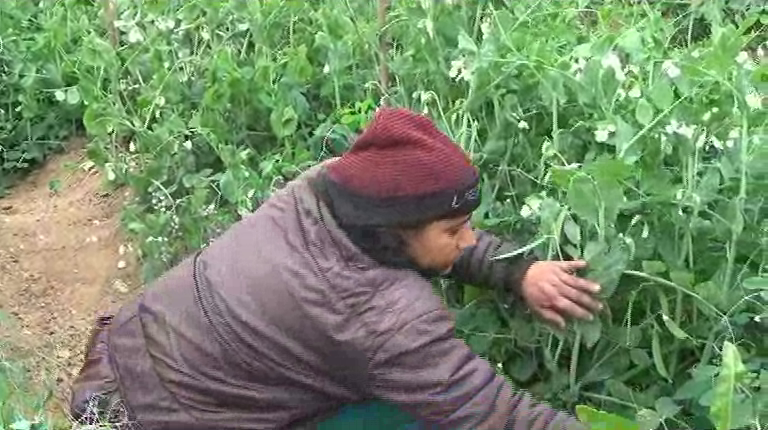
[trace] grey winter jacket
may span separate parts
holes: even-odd
[[[135,301],[125,306],[103,329],[96,331],[81,374],[73,389],[72,411],[80,411],[94,393],[123,401],[143,429],[208,429],[307,428],[345,404],[378,397],[395,403],[435,428],[458,429],[586,429],[567,413],[556,411],[514,388],[485,360],[473,354],[464,342],[455,337],[453,316],[434,293],[430,282],[412,271],[382,267],[361,252],[346,238],[320,199],[310,190],[307,180],[324,168],[321,163],[278,191],[256,211],[235,224],[209,246],[186,259],[149,286]],[[509,244],[480,230],[477,245],[457,263],[451,275],[466,282],[512,290],[528,263],[491,262],[490,256]]]

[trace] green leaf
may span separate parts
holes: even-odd
[[[643,430],[656,430],[661,423],[661,418],[657,412],[651,409],[643,408],[638,411],[635,418],[639,426]]]
[[[461,29],[458,36],[458,48],[463,51],[474,53],[477,53],[478,49],[474,41],[467,34],[463,29]]]
[[[674,399],[681,400],[696,399],[700,398],[708,391],[713,388],[713,381],[717,368],[713,366],[703,366],[698,368],[696,372],[694,372],[693,377],[678,388],[673,396]]]
[[[506,367],[509,375],[517,381],[528,381],[531,377],[535,376],[538,369],[539,361],[530,356],[527,356],[522,359],[509,360]]]
[[[710,416],[717,430],[732,430],[731,424],[734,419],[732,410],[733,406],[734,394],[738,381],[746,370],[740,356],[740,354],[736,346],[726,340],[723,346],[721,370],[716,380],[713,392],[713,399],[710,408]]]
[[[656,274],[663,273],[667,270],[667,266],[664,262],[655,260],[651,261],[646,260],[642,262],[643,271],[649,274]]]
[[[487,353],[490,348],[492,344],[492,337],[488,335],[479,335],[473,334],[468,337],[467,344],[474,353],[479,355],[483,355]]]
[[[566,236],[574,245],[580,246],[581,242],[581,230],[579,226],[571,217],[567,217],[564,222],[563,229]]]
[[[32,423],[29,421],[25,419],[20,419],[18,420],[17,420],[9,426],[10,430],[30,430],[32,427]]]
[[[606,249],[606,245],[604,243],[596,241],[591,241],[586,244],[584,249],[583,256],[584,260],[589,261],[596,257],[600,253]]]
[[[695,399],[701,397],[705,392],[711,388],[711,384],[710,381],[701,379],[690,379],[677,389],[673,397],[676,399],[681,400]]]
[[[587,221],[596,224],[599,222],[600,203],[598,198],[595,197],[598,195],[594,182],[591,177],[583,173],[577,173],[571,180],[567,194],[567,198],[568,204],[575,214]]]
[[[472,285],[464,285],[463,288],[464,292],[463,299],[464,304],[467,305],[481,296],[484,291],[483,289],[476,287]]]
[[[600,318],[595,318],[591,321],[587,321],[579,320],[575,325],[575,329],[580,331],[582,334],[582,341],[588,348],[592,348],[600,339],[602,332],[602,323]]]
[[[642,34],[634,28],[630,28],[623,33],[617,40],[617,44],[628,53],[636,60],[640,59],[646,51],[643,45],[644,45],[643,41]]]
[[[277,109],[273,110],[270,116],[270,123],[273,133],[279,138],[283,138],[294,134],[298,126],[298,117],[292,106],[287,106],[282,109]]]
[[[657,79],[650,89],[650,96],[655,105],[661,110],[664,110],[670,107],[674,102],[674,93],[668,82],[663,78],[661,79]]]
[[[648,102],[644,99],[640,99],[636,105],[635,116],[639,123],[645,126],[649,124],[653,121],[655,112],[653,106]]]
[[[585,259],[588,264],[585,277],[597,283],[601,288],[599,295],[603,298],[608,298],[612,296],[624,271],[629,263],[630,257],[630,252],[624,241],[617,237],[599,251],[586,257],[585,251]]]
[[[608,141],[614,145],[615,145],[617,154],[621,154],[624,155],[620,159],[622,162],[633,163],[638,160],[642,153],[640,141],[632,142],[637,132],[635,128],[621,117],[617,117],[615,121],[616,123],[616,134]],[[633,143],[633,148],[628,148],[631,143]]]
[[[623,417],[602,411],[597,410],[591,407],[584,405],[577,405],[575,411],[578,419],[589,426],[591,430],[641,430],[641,427],[636,423]]]
[[[222,196],[226,199],[232,203],[236,203],[239,201],[238,190],[237,182],[233,175],[231,170],[228,170],[222,174],[219,183],[220,191]]]
[[[629,354],[632,362],[639,366],[643,366],[647,365],[651,363],[651,359],[648,354],[644,349],[632,348]]]
[[[690,272],[678,270],[675,270],[670,272],[669,276],[671,281],[679,286],[687,288],[691,288],[694,284],[694,275]]]
[[[662,397],[656,400],[655,405],[656,410],[663,419],[674,417],[682,408],[674,402],[674,400],[668,397]]]

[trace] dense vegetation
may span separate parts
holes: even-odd
[[[59,145],[64,136],[84,130],[90,138],[88,154],[114,186],[129,185],[134,198],[124,211],[124,225],[140,245],[148,280],[259,205],[274,189],[316,161],[342,151],[386,96],[385,102],[426,112],[471,153],[484,174],[483,203],[474,220],[476,225],[525,243],[543,258],[585,258],[592,264],[586,275],[602,284],[609,309],[593,322],[560,333],[535,323],[515,305],[474,286],[442,285],[446,302],[457,311],[459,334],[517,385],[564,409],[585,405],[627,417],[636,427],[608,423],[606,429],[759,429],[768,426],[768,204],[768,146],[766,128],[766,13],[759,1],[501,1],[470,2],[396,1],[391,5],[383,33],[377,18],[377,2],[356,0],[280,1],[119,1],[113,17],[101,7],[112,2],[4,0],[0,8],[0,190]],[[379,32],[388,35],[386,86],[381,81]],[[0,429],[17,418],[3,412]]]

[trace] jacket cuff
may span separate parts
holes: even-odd
[[[516,298],[520,298],[522,281],[525,275],[532,264],[538,260],[533,254],[521,254],[506,260],[495,260],[491,263],[493,267],[494,278],[491,282],[492,287],[498,289],[514,294]],[[499,248],[490,258],[513,252],[518,248],[514,243],[501,241]]]
[[[466,251],[455,264],[450,275],[460,282],[467,283],[509,293],[519,298],[521,282],[531,264],[538,260],[530,253],[523,253],[505,260],[494,260],[494,258],[517,250],[519,246],[512,241],[505,241],[491,233],[477,229],[477,244]]]

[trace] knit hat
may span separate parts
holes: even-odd
[[[327,166],[325,186],[335,214],[344,224],[378,226],[415,224],[439,218],[469,214],[479,206],[479,174],[464,151],[426,117],[406,109],[382,107],[376,113],[372,121],[347,152]]]

